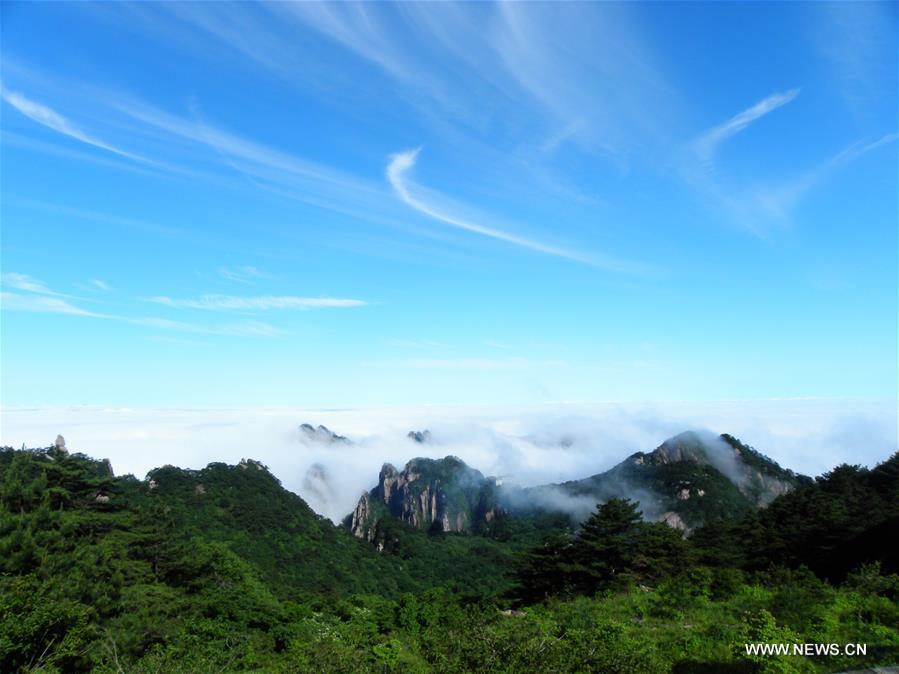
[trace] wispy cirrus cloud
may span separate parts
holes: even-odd
[[[808,191],[829,177],[838,169],[865,154],[895,140],[896,133],[887,134],[875,140],[855,142],[822,161],[782,181],[766,184],[745,186],[727,178],[726,171],[719,171],[716,165],[716,155],[721,145],[730,138],[744,131],[752,124],[796,99],[800,91],[796,88],[772,94],[720,124],[700,134],[688,147],[680,167],[682,177],[710,207],[725,212],[733,222],[760,237],[767,236],[771,224],[787,221],[793,208]]]
[[[561,12],[537,3],[427,4],[388,5],[357,2],[332,4],[294,3],[269,5],[277,15],[314,30],[379,68],[396,82],[412,105],[421,105],[422,99],[449,112],[455,123],[481,125],[485,109],[501,108],[510,119],[529,118],[549,140],[550,149],[569,139],[583,148],[619,158],[661,130],[663,117],[669,123],[676,110],[675,95],[660,72],[651,49],[629,8],[607,4],[579,5],[576,11]],[[555,30],[545,29],[550,22]]]
[[[136,318],[116,317],[117,319],[136,325],[191,334],[199,334],[240,337],[276,337],[284,335],[283,331],[269,324],[255,321],[246,321],[225,325],[215,325],[211,326],[153,317],[140,317]]]
[[[121,156],[139,161],[153,163],[148,159],[124,150],[87,133],[66,117],[47,106],[32,100],[20,93],[2,88],[2,97],[8,104],[30,119],[57,132],[79,141]]]
[[[758,102],[749,108],[739,113],[722,124],[707,131],[694,141],[693,149],[703,163],[707,163],[712,160],[720,144],[726,140],[747,128],[750,124],[794,100],[800,94],[800,89],[795,88],[785,92],[775,93]]]
[[[506,134],[507,129],[528,125],[535,133],[524,142],[533,148],[565,142],[623,164],[642,155],[649,144],[672,141],[671,123],[680,116],[683,103],[666,75],[638,11],[612,3],[581,3],[564,10],[538,3],[339,3],[237,3],[212,10],[200,3],[102,7],[101,11],[179,45],[191,44],[197,51],[213,43],[247,58],[276,77],[307,89],[328,83],[328,95],[343,100],[351,96],[334,82],[347,83],[355,68],[370,65],[375,76],[345,89],[367,91],[382,74],[403,103],[417,109],[430,128],[476,151],[511,160],[522,140]],[[322,38],[344,52],[343,59],[308,59],[306,45],[319,45]],[[487,123],[499,132],[489,144],[476,137]],[[491,143],[511,142],[498,153]],[[493,118],[507,120],[496,125]]]
[[[540,253],[570,260],[616,272],[635,273],[647,269],[639,265],[603,255],[586,255],[570,250],[550,245],[493,227],[487,226],[443,212],[440,208],[427,203],[413,194],[413,186],[406,176],[415,164],[421,148],[417,148],[391,155],[386,171],[388,181],[401,201],[424,215],[456,228],[501,241]]]
[[[429,349],[446,348],[446,344],[438,341],[426,339],[390,338],[389,338],[384,341],[387,346],[403,349]]]
[[[77,296],[63,293],[50,289],[44,282],[29,275],[15,272],[5,272],[0,279],[0,283],[3,287],[35,294],[79,300],[84,300]]]
[[[89,311],[76,306],[65,300],[51,295],[29,295],[4,291],[1,294],[0,308],[4,311],[19,311],[39,313],[49,313],[98,318],[111,318],[108,316]]]
[[[48,295],[59,295],[45,286],[44,283],[28,275],[14,272],[7,272],[2,275],[2,285],[24,291]]]
[[[25,275],[19,274],[13,276],[30,280],[19,284],[25,288],[16,288],[26,292],[13,292],[4,290],[0,295],[0,310],[18,312],[56,314],[112,321],[155,329],[185,333],[243,337],[274,337],[284,335],[283,331],[269,324],[257,321],[244,321],[223,325],[208,325],[178,321],[163,318],[94,312],[84,309],[69,301],[40,283]]]
[[[867,2],[863,3],[811,3],[806,6],[809,16],[806,25],[819,52],[829,64],[843,98],[860,113],[866,114],[874,103],[895,104],[896,80],[895,56],[897,43],[895,6],[890,3]],[[892,80],[892,86],[883,87],[882,82]]]
[[[777,218],[785,218],[796,204],[806,193],[833,176],[836,172],[868,153],[897,141],[897,133],[888,133],[875,140],[866,140],[858,141],[841,150],[826,160],[807,170],[797,178],[780,185],[758,189],[747,196],[755,206],[756,211],[768,217]]]
[[[491,43],[499,70],[538,104],[542,119],[550,119],[557,138],[571,139],[584,149],[627,164],[636,154],[635,150],[664,142],[680,112],[679,96],[670,85],[649,41],[640,29],[636,13],[629,6],[612,3],[587,4],[576,11],[560,12],[548,3],[496,3],[496,17]]]
[[[390,207],[389,193],[380,185],[363,177],[265,145],[207,123],[200,118],[198,106],[192,104],[190,117],[173,114],[120,93],[111,94],[107,91],[95,91],[87,116],[96,127],[114,129],[129,128],[129,137],[139,140],[148,149],[141,155],[126,151],[75,124],[62,114],[19,93],[11,92],[4,88],[1,95],[9,104],[33,120],[65,136],[145,164],[157,170],[215,183],[229,182],[235,173],[254,186],[290,199],[328,210],[378,222],[395,224],[395,208]]]
[[[228,280],[239,283],[250,284],[257,280],[268,278],[268,276],[254,266],[245,265],[236,267],[219,267],[217,271],[220,276]]]
[[[342,298],[285,296],[267,296],[245,297],[209,294],[195,299],[176,299],[165,296],[149,297],[146,301],[177,308],[217,310],[272,310],[295,309],[337,308],[361,307],[369,304],[363,300]]]
[[[365,363],[369,367],[392,369],[453,370],[523,370],[549,368],[555,369],[568,367],[568,363],[561,360],[536,360],[524,358],[493,359],[487,358],[467,357],[469,358],[417,358],[401,360],[383,361],[377,361]]]
[[[375,63],[391,74],[402,79],[414,79],[420,82],[427,81],[420,77],[421,70],[415,63],[407,58],[398,35],[391,31],[384,9],[369,3],[288,3],[269,6],[284,18],[292,18],[315,29],[362,57]]]
[[[404,224],[408,219],[383,185],[359,176],[267,146],[202,121],[193,105],[193,118],[179,116],[123,96],[106,99],[100,96],[93,102],[105,110],[96,113],[114,126],[125,121],[134,132],[163,153],[177,147],[179,153],[208,165],[210,148],[219,160],[217,170],[221,171],[222,163],[244,178],[253,186],[302,203],[394,228],[415,229],[414,225]],[[641,274],[648,270],[647,266],[602,254],[586,254],[513,233],[501,227],[489,226],[469,217],[461,217],[420,197],[421,190],[412,190],[404,175],[415,163],[414,153],[401,153],[394,157],[387,172],[391,185],[405,203],[431,218],[461,229],[546,254],[615,272]],[[97,139],[68,123],[57,113],[47,108],[45,118],[56,121],[51,128],[88,143]],[[247,283],[258,277],[257,270],[245,269],[223,269],[220,274],[232,281]],[[148,160],[158,169],[185,173],[176,166],[160,159]],[[432,229],[419,227],[415,233],[432,238],[441,238]],[[124,155],[141,160],[146,158],[124,152]],[[204,178],[202,169],[196,177]]]

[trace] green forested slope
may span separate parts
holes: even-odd
[[[393,554],[382,554],[316,515],[258,464],[212,465],[198,472],[166,467],[152,472],[147,481],[112,476],[107,464],[56,450],[22,451],[0,450],[0,671],[218,672],[237,671],[368,671],[824,672],[899,662],[899,585],[889,533],[895,528],[899,457],[871,470],[843,466],[773,502],[766,510],[713,522],[686,539],[665,525],[642,523],[631,503],[615,500],[603,506],[572,536],[565,526],[513,530],[488,537],[400,530]],[[749,657],[741,650],[746,641],[867,643],[868,656]],[[538,533],[547,539],[523,550]]]

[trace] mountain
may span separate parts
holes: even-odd
[[[777,463],[731,436],[688,431],[670,438],[650,453],[637,452],[608,471],[580,480],[538,487],[526,491],[531,502],[552,504],[564,496],[572,497],[582,507],[615,498],[631,498],[639,502],[646,519],[666,522],[673,526],[689,531],[711,517],[735,516],[767,505],[777,497],[811,480],[780,467]]]
[[[432,442],[433,438],[431,432],[426,429],[422,431],[408,431],[407,438],[417,443],[422,444],[426,444]]]
[[[350,444],[351,442],[347,437],[337,434],[323,425],[319,425],[315,427],[307,423],[303,423],[298,428],[300,435],[300,440],[305,443],[313,443],[329,445],[332,444]]]
[[[633,502],[610,500],[575,531],[568,516],[515,511],[515,502],[498,508],[510,491],[455,458],[411,461],[401,472],[387,465],[370,501],[384,507],[374,538],[390,555],[315,514],[301,498],[285,490],[264,464],[247,458],[236,465],[213,463],[197,471],[164,466],[141,478],[114,475],[109,463],[53,447],[35,450],[0,448],[0,672],[364,672],[525,672],[598,671],[616,673],[766,671],[733,644],[788,639],[796,643],[867,643],[867,656],[823,659],[790,657],[790,670],[814,673],[899,663],[899,576],[895,540],[899,518],[899,454],[876,467],[840,466],[813,481],[802,481],[764,508],[710,522],[685,539],[671,527],[639,521]],[[635,466],[710,467],[707,444],[683,438],[629,462]],[[764,504],[766,479],[789,480],[733,440],[748,473],[735,473],[748,501]],[[418,499],[422,509],[392,517],[389,510],[409,498]],[[448,522],[478,535],[460,535],[443,529]]]
[[[261,571],[278,594],[328,593],[341,594],[347,590],[389,592],[406,589],[395,584],[392,564],[385,565],[364,552],[346,532],[314,512],[301,497],[283,488],[279,480],[261,462],[244,458],[236,466],[213,462],[199,471],[166,466],[150,471],[146,481],[125,480],[119,488],[121,496],[112,498],[109,505],[116,505],[122,498],[137,507],[147,525],[167,527],[171,537],[183,540],[198,536],[224,545]]]
[[[809,479],[791,472],[730,435],[716,435],[688,431],[667,440],[650,453],[637,452],[610,470],[584,479],[523,489],[503,484],[499,479],[486,477],[454,456],[438,460],[413,458],[401,472],[388,463],[383,466],[376,487],[362,496],[353,512],[345,518],[344,524],[355,536],[385,546],[377,525],[387,517],[399,520],[418,530],[464,533],[494,533],[502,519],[530,520],[547,513],[562,513],[578,523],[587,517],[598,504],[614,498],[631,498],[639,503],[645,519],[664,522],[688,532],[711,517],[733,517],[764,506]]]
[[[355,509],[344,521],[345,526],[357,537],[372,541],[376,539],[378,522],[387,517],[395,518],[416,529],[438,532],[470,532],[477,523],[492,521],[501,512],[494,497],[495,480],[487,478],[456,457],[449,456],[441,459],[414,458],[400,472],[391,464],[384,464],[380,472],[377,486],[361,497]]]

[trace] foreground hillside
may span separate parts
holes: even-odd
[[[665,524],[643,521],[636,503],[612,498],[577,527],[544,518],[540,525],[498,536],[422,530],[390,517],[405,532],[398,550],[384,552],[318,516],[255,461],[190,471],[167,467],[152,472],[146,480],[113,476],[108,463],[53,450],[0,450],[0,671],[218,672],[241,671],[377,671],[826,672],[899,663],[899,566],[894,544],[899,520],[899,456],[871,470],[845,466],[774,499],[765,509],[736,513],[699,527],[688,538]],[[747,642],[867,644],[866,656],[747,656],[742,647]]]

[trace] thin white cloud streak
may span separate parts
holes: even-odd
[[[754,122],[798,97],[799,89],[793,89],[786,92],[775,93],[720,125],[700,135],[690,146],[680,168],[682,178],[712,207],[726,212],[739,226],[760,237],[766,237],[770,224],[788,219],[791,211],[807,192],[828,178],[839,169],[872,151],[896,141],[897,133],[888,133],[873,141],[858,141],[795,177],[776,185],[747,188],[739,186],[728,187],[713,166],[716,151],[722,142],[745,129]]]
[[[657,137],[662,128],[660,110],[664,109],[667,124],[676,108],[671,91],[657,71],[652,53],[626,8],[608,5],[570,5],[549,15],[545,5],[510,3],[453,5],[448,3],[410,3],[393,6],[351,2],[334,4],[292,3],[268,5],[272,10],[318,32],[380,68],[402,86],[408,102],[420,106],[422,98],[448,112],[455,122],[483,125],[485,109],[502,108],[509,117],[533,116],[551,138],[562,127],[560,140],[575,139],[582,148],[596,149],[617,160],[649,136]]]
[[[306,180],[320,187],[325,186],[348,192],[383,193],[370,183],[351,174],[268,147],[194,119],[185,119],[140,103],[117,101],[112,103],[119,111],[138,121],[185,140],[210,147],[224,157],[246,163],[237,165],[232,164],[237,170],[251,174],[255,178],[291,185],[290,178]]]
[[[784,218],[788,216],[789,212],[803,196],[807,192],[826,180],[841,168],[870,152],[897,141],[897,133],[889,133],[872,142],[859,141],[842,150],[826,161],[808,171],[799,178],[780,187],[759,190],[751,195],[757,211],[769,217]]]
[[[92,102],[105,109],[94,113],[94,121],[101,125],[130,123],[129,134],[155,144],[158,152],[174,152],[198,166],[208,164],[209,156],[196,152],[196,145],[212,151],[217,157],[255,187],[320,208],[396,227],[395,208],[390,207],[389,192],[372,181],[262,145],[194,119],[182,118],[118,94],[95,92]],[[35,103],[21,94],[10,94],[5,88],[2,95],[9,103],[34,120],[64,135],[164,171],[206,181],[221,181],[220,173],[185,168],[181,165],[124,151],[81,130],[59,113],[46,106]]]
[[[341,308],[367,306],[367,302],[363,300],[339,298],[316,298],[292,296],[267,296],[245,297],[206,294],[197,299],[175,299],[165,296],[148,297],[147,301],[178,308],[213,310],[258,310],[291,309]]]
[[[833,2],[829,3],[808,3],[804,8],[811,15],[805,23],[820,54],[828,61],[841,94],[848,104],[862,115],[869,112],[873,104],[895,105],[896,70],[895,59],[897,38],[895,28],[896,22],[895,5],[891,3],[863,2],[850,3]],[[884,88],[884,81],[892,83]]]
[[[441,239],[432,229],[410,224],[387,187],[380,183],[278,150],[199,121],[171,114],[118,93],[96,91],[91,100],[97,107],[92,118],[100,126],[127,127],[130,137],[139,137],[158,153],[170,153],[200,169],[189,168],[156,159],[146,161],[156,169],[233,188],[240,185],[221,172],[221,162],[254,187],[303,204],[351,217],[367,224],[375,224],[430,239]],[[231,270],[231,281],[242,275],[247,282],[256,276],[251,270]],[[191,230],[178,230],[185,237],[197,237]]]
[[[225,164],[255,187],[288,199],[326,210],[394,228],[403,228],[399,209],[393,206],[389,191],[379,184],[365,178],[261,144],[196,119],[186,119],[138,102],[117,99],[109,104],[123,114],[163,134],[170,142],[175,138],[213,150]]]
[[[284,335],[283,331],[271,325],[255,321],[247,321],[235,324],[216,326],[207,326],[159,318],[140,318],[116,317],[116,319],[135,325],[187,333],[239,337],[279,337]]]
[[[867,143],[860,141],[854,144],[834,157],[829,164],[837,165],[851,161],[866,153],[894,142],[899,138],[899,134],[892,132],[886,134],[874,141]]]
[[[22,114],[34,121],[59,133],[84,143],[130,159],[148,163],[155,163],[148,159],[121,149],[86,133],[65,117],[52,109],[44,105],[31,100],[19,93],[10,91],[3,88],[2,93],[3,99]]]
[[[537,252],[578,262],[615,272],[634,273],[640,269],[637,265],[607,257],[581,255],[573,251],[548,245],[494,228],[475,223],[449,215],[424,202],[412,194],[406,175],[415,165],[420,148],[392,154],[386,170],[388,181],[399,198],[410,207],[431,218],[460,229],[508,243]]]
[[[678,96],[668,84],[648,42],[643,36],[629,7],[613,3],[589,3],[568,5],[568,12],[549,4],[497,2],[497,19],[490,34],[495,56],[501,69],[543,109],[543,116],[554,120],[553,127],[572,125],[572,120],[582,120],[568,137],[579,141],[582,148],[597,151],[618,163],[626,163],[639,147],[644,154],[647,146],[665,141],[678,114]]]
[[[49,289],[40,281],[28,275],[12,272],[7,272],[2,275],[3,285],[19,290],[41,294],[54,295],[58,294]]]
[[[704,163],[711,161],[719,145],[724,141],[742,131],[752,123],[795,99],[801,91],[797,88],[780,93],[775,93],[736,115],[724,123],[705,132],[694,142],[694,150]]]
[[[219,267],[217,271],[219,275],[228,280],[245,284],[251,284],[256,280],[268,278],[268,276],[253,266],[242,266],[234,268],[224,267]]]
[[[170,3],[104,11],[130,14],[121,20],[142,27],[170,43],[209,51],[197,35],[213,38],[220,45],[247,56],[275,76],[306,88],[339,81],[348,90],[358,90],[360,83],[347,81],[351,68],[332,65],[333,59],[309,59],[302,46],[315,43],[316,33],[376,68],[395,84],[392,91],[419,112],[435,131],[500,158],[509,152],[495,152],[476,137],[489,125],[504,134],[524,121],[540,129],[530,141],[538,149],[542,139],[568,127],[567,137],[586,150],[598,150],[618,164],[644,154],[648,144],[676,139],[670,132],[672,120],[680,115],[678,95],[668,83],[650,41],[642,32],[638,15],[627,7],[608,3],[553,6],[530,3],[343,3],[277,3],[228,5],[221,13],[200,5]],[[368,78],[360,87],[367,91],[377,86]],[[572,128],[572,120],[584,120]]]
[[[2,145],[18,147],[26,150],[69,160],[73,160],[144,176],[154,176],[159,174],[150,165],[144,166],[127,158],[116,155],[96,153],[87,148],[82,151],[81,146],[68,145],[64,146],[54,142],[45,141],[22,135],[11,130],[4,129],[2,136]]]
[[[63,314],[76,316],[100,318],[109,318],[109,316],[88,311],[80,308],[58,297],[38,295],[25,295],[4,291],[0,295],[0,308],[4,311],[17,311],[39,313]]]
[[[540,147],[541,151],[545,153],[553,153],[565,142],[584,130],[587,125],[587,120],[584,118],[580,118],[566,125],[557,131],[549,135]]]
[[[453,370],[516,370],[546,368],[567,368],[569,363],[559,360],[534,360],[522,358],[498,359],[476,358],[418,358],[413,359],[390,361],[382,361],[366,363],[368,367],[391,369]]]
[[[56,297],[88,301],[76,296],[62,293],[53,290],[47,287],[43,282],[28,275],[15,272],[5,272],[0,279],[2,286],[31,293]]]
[[[106,292],[110,291],[110,286],[105,282],[99,279],[92,279],[88,282],[97,289]]]
[[[412,339],[390,338],[384,342],[387,346],[405,349],[428,349],[445,348],[446,344],[441,342],[425,339]]]
[[[314,28],[360,56],[377,64],[392,75],[402,79],[412,79],[418,71],[414,62],[406,59],[397,40],[393,39],[381,18],[384,9],[370,3],[277,3],[268,7],[284,12],[283,16],[291,16]]]
[[[400,210],[392,206],[388,191],[365,179],[267,147],[196,120],[187,120],[140,103],[116,96],[104,101],[101,95],[96,101],[144,125],[135,132],[144,135],[162,132],[168,148],[172,146],[171,137],[210,148],[229,166],[254,186],[306,204],[393,227],[405,228]],[[430,217],[455,227],[549,255],[568,259],[614,272],[640,274],[649,271],[647,267],[601,254],[585,255],[576,251],[550,245],[450,214],[413,196],[398,173],[392,187],[404,195],[404,201]],[[159,161],[151,161],[157,168],[179,172],[177,168]],[[416,234],[434,237],[434,233],[420,230]],[[82,132],[77,137],[81,140],[93,138]]]
[[[112,321],[150,328],[187,333],[240,337],[278,337],[284,334],[281,330],[268,324],[255,321],[247,321],[226,325],[209,326],[153,317],[134,317],[93,312],[83,309],[55,296],[35,294],[22,294],[4,291],[0,295],[0,311],[56,314]]]

